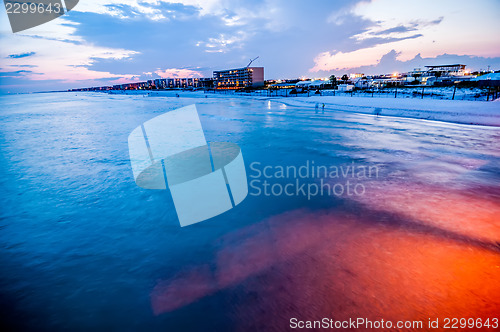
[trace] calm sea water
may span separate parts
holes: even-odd
[[[2,325],[13,329],[46,331],[69,330],[139,330],[184,331],[287,330],[292,316],[302,320],[358,318],[393,320],[459,317],[498,317],[500,306],[500,130],[496,128],[354,114],[331,110],[322,113],[309,108],[295,108],[265,100],[236,99],[189,94],[177,98],[83,93],[54,93],[0,97],[0,297]],[[282,196],[250,195],[236,208],[205,222],[180,228],[169,191],[144,190],[135,185],[128,158],[127,136],[136,126],[164,112],[196,102],[207,140],[236,142],[241,148],[249,176],[253,173],[250,164],[299,167],[308,163],[338,167],[378,165],[379,177],[356,180],[364,187],[364,195]],[[291,179],[270,179],[271,183],[288,184]],[[332,185],[344,180],[326,179]],[[303,180],[318,184],[319,178]]]

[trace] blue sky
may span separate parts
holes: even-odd
[[[443,0],[396,1],[390,0],[355,1],[320,0],[316,1],[274,0],[243,1],[239,0],[181,0],[173,1],[151,0],[140,1],[96,0],[80,0],[79,4],[68,14],[43,25],[15,34],[11,32],[5,8],[0,9],[0,82],[2,91],[19,92],[64,89],[144,80],[161,77],[210,77],[213,70],[245,66],[252,57],[261,56],[253,65],[265,66],[265,78],[323,77],[335,74],[362,72],[366,74],[401,72],[431,64],[452,63],[464,63],[472,70],[492,68],[500,70],[500,41],[496,33],[500,30],[500,0],[461,1]]]

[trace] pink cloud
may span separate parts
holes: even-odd
[[[168,68],[170,69],[168,69],[155,71],[155,73],[161,77],[162,78],[187,78],[202,77],[202,74],[198,71],[187,69]]]

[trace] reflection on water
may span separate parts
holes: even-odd
[[[385,218],[382,214],[375,219],[342,215],[323,211],[315,212],[296,210],[276,216],[243,232],[232,234],[222,240],[224,244],[212,266],[206,265],[194,268],[168,282],[160,282],[153,291],[152,302],[155,313],[169,312],[206,296],[211,296],[221,288],[228,287],[244,298],[235,303],[237,320],[242,319],[244,326],[264,327],[271,322],[286,322],[292,317],[332,317],[343,320],[358,316],[374,320],[382,318],[392,320],[425,320],[429,318],[464,317],[492,318],[498,313],[500,288],[499,250],[479,248],[459,242],[431,229],[422,231],[419,227],[376,220]]]
[[[0,249],[0,292],[5,324],[40,330],[106,328],[128,330],[285,330],[291,317],[307,320],[329,317],[339,320],[361,317],[373,320],[427,320],[431,318],[460,317],[489,318],[500,312],[500,163],[500,131],[496,129],[417,120],[368,116],[331,111],[316,115],[314,109],[287,107],[272,102],[213,98],[151,98],[97,94],[46,94],[1,97],[0,164]],[[302,165],[309,159],[320,165],[334,165],[378,163],[382,170],[380,178],[365,180],[366,194],[352,197],[318,197],[309,201],[301,197],[248,197],[238,207],[211,220],[180,229],[169,193],[143,190],[135,186],[128,161],[127,136],[133,128],[158,114],[196,102],[208,141],[232,141],[241,146],[247,167],[253,160],[272,165]]]

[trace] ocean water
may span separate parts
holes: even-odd
[[[500,305],[500,128],[347,113],[331,109],[297,108],[266,100],[187,94],[157,97],[92,93],[51,93],[0,97],[0,297],[2,326],[14,330],[227,331],[288,330],[292,316],[302,320],[365,318],[391,320],[420,320],[471,317],[484,319],[498,317]],[[244,201],[230,211],[198,224],[181,229],[169,191],[144,190],[135,185],[129,161],[127,139],[132,129],[155,116],[195,103],[208,141],[232,141],[241,147],[249,180],[266,180],[277,188],[300,181],[306,185],[345,185],[346,180],[359,185],[357,194],[301,195],[256,195],[257,181]],[[257,169],[297,168],[313,164],[339,170],[377,166],[377,176],[282,178],[257,176]]]

